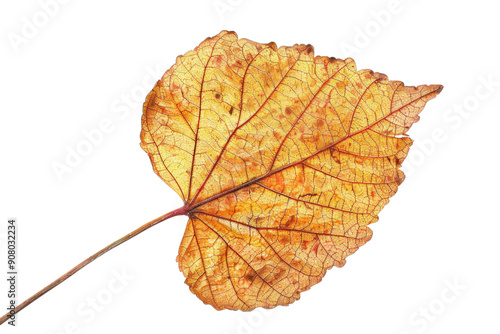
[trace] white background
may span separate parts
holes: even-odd
[[[348,259],[344,269],[334,268],[296,303],[267,312],[260,310],[249,313],[215,310],[199,301],[186,286],[175,259],[186,221],[184,215],[162,223],[110,252],[19,313],[16,328],[3,324],[0,333],[247,333],[492,333],[499,333],[500,295],[498,261],[500,248],[498,127],[500,119],[500,64],[498,9],[493,1],[401,1],[394,7],[389,0],[331,1],[208,0],[204,1],[61,1],[48,17],[39,1],[29,0],[1,3],[0,120],[1,151],[0,222],[0,309],[7,305],[5,273],[5,234],[7,218],[16,217],[19,224],[19,300],[24,300],[94,252],[146,222],[182,205],[181,199],[154,174],[147,156],[139,146],[141,107],[146,93],[179,56],[222,29],[235,30],[241,37],[264,43],[273,41],[279,45],[312,44],[317,55],[355,58],[358,69],[369,68],[411,85],[444,84],[443,92],[429,103],[409,133],[416,142],[403,168],[409,172],[403,185],[381,213],[371,241]],[[87,140],[83,132],[95,130],[107,118],[113,127],[74,168],[59,179],[53,169],[54,162],[66,164],[67,154]],[[114,280],[114,272],[125,271],[131,278],[124,284]],[[93,311],[88,302],[94,298],[101,301],[102,311]],[[226,12],[217,11],[215,4],[226,4]],[[357,49],[348,53],[347,44]],[[31,22],[37,30],[26,28]],[[457,283],[456,292],[448,288]]]

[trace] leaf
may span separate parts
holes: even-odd
[[[439,85],[407,87],[401,82],[388,80],[385,75],[368,70],[357,71],[353,59],[343,60],[325,57],[314,57],[311,44],[277,48],[275,43],[261,44],[245,39],[238,39],[236,33],[223,31],[215,37],[206,39],[195,49],[178,58],[146,98],[142,120],[141,146],[149,155],[155,172],[183,198],[189,221],[179,249],[177,260],[191,291],[216,309],[251,310],[257,307],[271,308],[280,305],[287,305],[299,299],[301,293],[320,281],[331,266],[343,267],[346,257],[370,240],[372,233],[368,225],[377,221],[379,212],[395,193],[404,176],[400,168],[412,142],[406,134],[427,101],[435,97],[443,87]]]

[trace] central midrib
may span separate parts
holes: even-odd
[[[338,141],[331,144],[327,145],[310,156],[287,165],[285,165],[275,170],[272,170],[258,177],[252,179],[238,186],[219,193],[215,195],[209,197],[197,203],[190,203],[187,208],[187,214],[200,206],[208,203],[224,196],[237,191],[250,185],[255,184],[264,179],[279,172],[291,167],[298,165],[324,151],[329,149],[354,136],[372,127],[383,120],[392,115],[411,104],[431,94],[435,93],[435,89],[406,104],[391,112],[390,113],[364,128],[354,133],[348,135]],[[393,96],[394,98],[395,91]]]

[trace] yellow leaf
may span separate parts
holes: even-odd
[[[180,57],[156,85],[146,99],[142,121],[141,146],[149,155],[155,172],[183,198],[189,219],[177,260],[191,290],[203,301],[218,309],[251,310],[257,307],[270,308],[295,302],[302,292],[319,282],[329,268],[344,266],[345,258],[371,239],[372,233],[368,225],[376,221],[378,213],[396,192],[404,177],[400,167],[413,141],[406,134],[427,101],[435,97],[443,87],[439,85],[407,87],[401,82],[388,80],[385,75],[368,70],[357,71],[354,61],[315,56],[311,45],[276,48],[275,43],[261,44],[245,39],[238,39],[234,32],[223,31],[216,36],[207,39],[193,50]]]

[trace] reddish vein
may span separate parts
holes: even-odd
[[[209,173],[193,198],[189,203],[195,203],[197,198],[203,189],[211,175],[215,169],[223,154],[227,148],[228,145],[232,138],[238,130],[250,121],[264,107],[271,97],[277,90],[289,73],[298,61],[298,59],[287,71],[285,75],[283,75],[280,81],[273,90],[267,97],[261,105],[255,112],[251,117],[242,124],[237,126],[230,135],[229,137],[212,167]],[[252,61],[260,54],[261,50],[252,60],[248,65],[247,70],[250,66]],[[244,85],[245,76],[247,72],[246,70],[242,80]],[[241,116],[241,108],[240,110],[240,118]],[[244,97],[242,93],[241,98]]]
[[[193,201],[189,204],[189,212],[196,208],[207,203],[217,199],[226,195],[237,191],[248,186],[256,183],[272,175],[284,170],[298,165],[309,159],[314,156],[331,148],[348,139],[353,137],[371,127],[400,111],[402,109],[415,102],[416,101],[426,97],[427,96],[436,93],[436,90],[430,92],[420,96],[419,98],[412,101],[389,113],[385,116],[379,119],[372,124],[366,127],[348,135],[336,142],[334,142],[320,149],[315,153],[309,156],[292,163],[288,164],[276,169],[273,171],[271,170],[264,174],[260,176],[250,180],[238,186],[219,193],[213,196],[209,197],[204,200],[197,203]]]
[[[189,200],[191,192],[193,176],[194,172],[194,168],[196,153],[197,148],[198,136],[200,124],[202,108],[202,104],[203,86],[205,81],[205,77],[207,69],[214,52],[217,43],[221,40],[223,36],[221,36],[214,44],[210,55],[204,67],[204,70],[201,82],[200,90],[199,109],[198,121],[196,129],[196,133],[194,141],[193,157],[192,162],[188,192],[188,196],[185,200]]]

